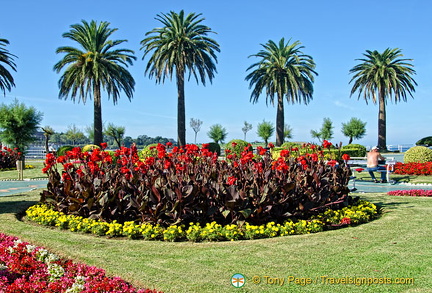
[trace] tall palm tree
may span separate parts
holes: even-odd
[[[375,105],[378,101],[379,106],[378,125],[378,147],[383,150],[386,150],[386,103],[387,99],[394,100],[394,102],[407,101],[407,94],[413,97],[412,93],[415,92],[414,86],[417,85],[411,75],[415,74],[415,70],[413,70],[413,66],[409,61],[413,59],[402,59],[401,50],[397,48],[393,49],[388,48],[382,52],[366,50],[366,54],[362,54],[367,58],[359,59],[355,59],[363,62],[351,68],[350,73],[354,74],[350,82],[354,82],[351,92],[351,96],[358,90],[358,98],[363,97],[367,103],[370,98]]]
[[[277,44],[270,39],[265,45],[261,44],[264,49],[251,56],[262,59],[256,63],[251,65],[247,70],[254,70],[247,75],[246,80],[250,81],[249,88],[253,88],[250,100],[254,103],[258,102],[259,97],[265,88],[266,100],[266,105],[269,101],[274,105],[275,95],[277,99],[276,132],[276,145],[280,146],[284,140],[284,96],[288,103],[299,103],[303,101],[306,105],[312,99],[313,89],[314,75],[319,75],[314,71],[315,64],[311,56],[303,54],[301,50],[304,48],[298,40],[291,44],[282,38]]]
[[[103,21],[98,24],[93,20],[89,23],[82,19],[82,23],[71,25],[71,30],[63,34],[63,37],[70,39],[78,43],[81,48],[76,48],[68,46],[58,48],[55,53],[65,53],[66,55],[54,66],[54,70],[58,73],[66,67],[59,81],[59,87],[60,89],[59,98],[67,99],[70,94],[72,101],[77,98],[85,103],[88,97],[93,96],[94,106],[94,144],[99,145],[103,139],[103,134],[101,100],[101,91],[105,89],[109,99],[111,96],[115,105],[122,89],[130,101],[133,96],[135,82],[132,76],[126,68],[135,61],[134,51],[126,49],[113,49],[116,46],[128,40],[110,40],[109,38],[118,28],[109,28],[110,23]]]
[[[178,140],[178,144],[181,146],[186,144],[185,96],[184,92],[185,72],[189,71],[188,81],[193,74],[197,82],[201,82],[205,87],[206,77],[212,82],[216,68],[217,58],[215,53],[220,52],[219,45],[216,41],[206,36],[210,33],[215,33],[208,27],[200,23],[205,19],[200,18],[201,14],[190,13],[186,16],[183,10],[179,13],[171,12],[167,14],[158,14],[156,19],[162,23],[163,27],[156,28],[146,33],[146,38],[141,41],[141,48],[144,52],[143,59],[149,54],[152,53],[147,65],[145,72],[150,77],[155,77],[156,83],[163,83],[166,77],[172,78],[174,73],[177,81],[178,103],[177,108]]]
[[[0,37],[0,90],[3,91],[4,96],[6,94],[6,90],[10,92],[11,88],[15,86],[14,80],[12,76],[8,70],[2,65],[3,63],[10,67],[13,71],[16,71],[16,65],[14,62],[14,58],[18,57],[12,54],[5,48],[9,43],[10,42],[6,39],[1,39]]]

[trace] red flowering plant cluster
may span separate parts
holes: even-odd
[[[7,169],[16,168],[16,161],[21,159],[22,153],[18,151],[18,148],[16,148],[12,149],[4,146],[0,151],[0,170],[3,169]]]
[[[81,292],[85,293],[110,292],[143,293],[162,293],[158,291],[147,289],[137,289],[123,280],[117,277],[110,277],[106,276],[105,271],[98,268],[76,263],[69,260],[61,259],[43,248],[34,246],[22,241],[17,238],[0,233],[0,292],[9,293],[21,292],[32,293],[38,293]]]
[[[216,222],[220,224],[240,223],[244,221],[255,224],[261,224],[271,221],[282,222],[292,217],[304,218],[330,207],[334,209],[339,205],[347,205],[349,200],[347,186],[351,170],[342,163],[330,164],[324,159],[319,149],[296,158],[285,152],[275,161],[265,149],[258,147],[258,155],[254,155],[253,151],[247,146],[239,157],[233,156],[226,160],[219,160],[217,154],[208,150],[208,146],[185,145],[181,148],[158,144],[155,148],[154,156],[139,159],[136,147],[117,149],[114,160],[108,151],[94,149],[92,153],[83,152],[76,148],[57,158],[51,154],[47,155],[43,171],[49,175],[49,183],[41,198],[42,202],[48,203],[57,210],[67,214],[71,214],[103,220],[109,222],[115,220],[121,223],[127,221],[146,222],[163,225]]]
[[[432,175],[432,162],[420,163],[415,162],[409,163],[405,163],[397,162],[395,165],[395,169],[394,173],[396,174],[405,175]]]
[[[388,195],[397,196],[404,196],[423,197],[432,197],[432,190],[414,189],[410,189],[412,190],[398,190],[390,191],[387,193]]]

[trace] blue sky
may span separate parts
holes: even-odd
[[[114,1],[110,0],[40,1],[21,0],[17,1],[2,1],[2,16],[0,20],[0,37],[10,40],[9,51],[17,56],[17,71],[14,75],[16,87],[4,97],[0,97],[0,102],[9,103],[15,98],[44,112],[42,126],[49,125],[59,132],[66,131],[68,125],[74,124],[82,129],[93,122],[93,106],[91,100],[86,104],[58,99],[58,81],[61,76],[53,71],[53,66],[64,55],[54,53],[57,47],[73,44],[61,35],[69,30],[71,25],[86,20],[106,21],[119,30],[113,34],[113,39],[128,39],[120,47],[134,50],[138,60],[129,69],[136,82],[134,96],[131,102],[123,94],[116,106],[103,95],[103,121],[126,127],[126,135],[135,137],[141,134],[177,138],[176,109],[177,94],[174,80],[159,84],[144,75],[146,60],[142,60],[143,53],[140,49],[140,42],[148,31],[160,25],[154,18],[158,13],[177,12],[183,9],[187,12],[203,13],[204,23],[217,33],[211,36],[220,44],[221,51],[218,55],[217,74],[212,84],[199,85],[193,80],[186,84],[187,142],[194,143],[194,131],[188,126],[191,118],[201,119],[203,123],[197,139],[198,143],[211,141],[207,135],[210,126],[219,123],[228,130],[227,141],[236,138],[243,138],[242,128],[245,120],[254,126],[247,136],[248,141],[262,140],[256,135],[256,125],[264,120],[275,123],[276,109],[265,104],[265,95],[256,105],[249,102],[251,91],[245,79],[247,68],[258,60],[249,56],[257,53],[268,40],[278,41],[282,38],[300,41],[304,47],[303,52],[313,57],[318,75],[315,80],[313,100],[308,104],[285,104],[285,121],[293,130],[293,141],[312,141],[310,130],[320,128],[324,118],[329,117],[335,126],[333,142],[346,144],[348,139],[341,134],[341,124],[356,116],[367,123],[367,135],[356,143],[371,145],[377,144],[377,128],[378,106],[350,96],[351,87],[349,70],[359,62],[366,50],[382,51],[387,48],[400,48],[405,58],[411,58],[417,73],[414,77],[418,84],[413,99],[396,104],[389,102],[387,106],[387,144],[410,144],[425,136],[432,135],[430,126],[432,119],[430,95],[432,91],[432,21],[430,17],[432,2],[427,0],[366,0],[362,1],[332,0],[293,1],[289,0],[265,1],[245,0],[227,1],[168,0],[162,1]]]

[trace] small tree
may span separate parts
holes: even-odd
[[[274,125],[270,122],[263,120],[263,122],[258,124],[257,127],[257,135],[263,139],[265,143],[266,147],[268,144],[268,140],[273,134],[275,130],[275,129]]]
[[[317,138],[321,143],[324,140],[329,140],[333,138],[333,128],[334,128],[331,120],[329,119],[331,118],[324,118],[322,127],[321,128],[319,131],[311,130],[311,135],[313,138]]]
[[[292,129],[289,125],[285,124],[284,129],[284,140],[292,139],[293,135],[292,134]]]
[[[0,107],[0,141],[13,147],[24,153],[29,144],[36,140],[34,135],[38,128],[38,124],[42,121],[43,113],[39,112],[33,107],[26,107],[25,104],[19,102],[15,99],[13,103],[9,105],[2,104]]]
[[[44,126],[46,127],[41,127],[42,130],[45,138],[45,151],[47,155],[49,152],[49,146],[48,146],[50,138],[55,132],[50,126]]]
[[[357,118],[351,118],[351,120],[347,123],[342,123],[342,127],[341,132],[342,130],[343,135],[349,138],[349,140],[348,144],[352,143],[353,139],[360,139],[364,137],[366,133],[366,122],[364,122]]]
[[[219,124],[216,124],[211,126],[209,131],[207,134],[215,143],[219,143],[224,141],[228,133],[227,133],[226,129]]]
[[[244,134],[244,139],[246,142],[246,136],[247,132],[251,130],[252,128],[252,124],[250,124],[246,121],[244,121],[244,128],[243,126],[242,130]]]
[[[68,141],[71,141],[73,145],[75,145],[77,141],[84,140],[85,138],[85,136],[83,132],[77,128],[75,124],[73,124],[68,126],[68,129],[65,135]]]
[[[115,125],[111,123],[110,122],[104,132],[106,136],[113,138],[116,143],[117,144],[119,149],[121,148],[121,143],[125,133],[125,127],[121,126],[115,126]]]
[[[200,130],[201,126],[203,122],[201,120],[197,119],[191,118],[190,122],[190,126],[194,131],[195,135],[195,139],[194,141],[196,145],[196,143],[197,134]]]

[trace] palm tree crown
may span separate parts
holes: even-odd
[[[303,54],[301,50],[304,48],[298,40],[291,44],[282,38],[277,44],[270,39],[266,44],[262,45],[264,49],[251,56],[260,58],[260,61],[251,65],[246,71],[253,70],[246,76],[246,80],[250,81],[249,88],[253,88],[250,101],[254,103],[258,102],[259,97],[265,89],[266,101],[267,106],[269,101],[274,105],[275,95],[277,99],[276,138],[276,145],[280,146],[283,142],[284,122],[284,113],[283,98],[285,97],[288,103],[307,103],[312,100],[314,76],[318,74],[314,71],[316,65],[311,56]]]
[[[108,98],[112,97],[115,105],[122,90],[130,101],[133,96],[135,82],[132,76],[126,68],[135,61],[134,51],[126,49],[115,49],[113,48],[127,40],[110,40],[109,38],[117,29],[109,28],[110,23],[102,21],[98,24],[93,20],[89,23],[83,20],[82,23],[71,25],[71,30],[63,34],[63,37],[73,40],[79,44],[82,48],[76,48],[68,46],[58,48],[55,53],[65,53],[66,55],[54,66],[54,70],[58,73],[64,68],[66,68],[59,81],[59,87],[60,89],[59,98],[67,99],[69,95],[73,101],[77,98],[85,103],[88,97],[93,96],[95,110],[94,111],[94,129],[95,133],[94,140],[94,144],[99,145],[102,141],[101,91],[102,88],[107,92]]]
[[[183,10],[179,13],[171,12],[167,14],[158,14],[156,19],[162,23],[163,27],[156,28],[146,33],[146,38],[141,41],[141,48],[144,52],[143,59],[149,54],[151,55],[146,67],[145,73],[151,77],[155,77],[157,83],[163,83],[166,77],[172,78],[174,73],[176,77],[178,93],[178,141],[179,145],[185,145],[185,126],[184,79],[185,71],[189,72],[188,81],[192,75],[197,82],[205,85],[207,77],[211,84],[216,72],[216,65],[217,61],[216,52],[220,51],[218,42],[206,36],[210,33],[215,33],[208,27],[200,23],[205,19],[200,18],[201,14],[190,13],[186,16]]]
[[[378,101],[379,106],[378,129],[378,146],[382,149],[386,149],[386,112],[385,107],[387,99],[394,100],[395,103],[402,101],[407,101],[407,94],[413,97],[413,93],[417,84],[412,77],[415,73],[412,63],[407,62],[413,60],[402,58],[401,50],[397,48],[393,49],[387,48],[384,52],[372,51],[368,50],[363,55],[367,58],[360,59],[356,59],[363,62],[351,68],[350,73],[354,74],[350,82],[354,82],[351,92],[351,95],[358,91],[358,98],[363,97],[367,103],[370,98],[375,105]]]
[[[6,94],[6,90],[10,92],[11,88],[15,86],[14,80],[12,76],[8,70],[2,65],[3,63],[10,67],[13,71],[16,71],[16,65],[14,62],[14,56],[16,59],[16,56],[12,54],[5,48],[9,43],[10,42],[6,39],[1,39],[0,37],[0,90],[3,91],[4,96]]]

